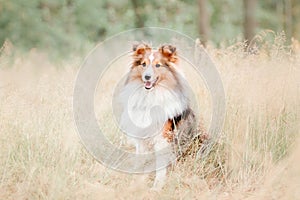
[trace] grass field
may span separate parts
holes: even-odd
[[[276,39],[272,44],[264,43],[255,54],[246,54],[243,50],[243,43],[218,49],[209,47],[208,52],[216,64],[224,84],[226,96],[226,116],[221,136],[210,154],[206,157],[194,156],[187,157],[185,162],[179,162],[169,174],[166,186],[161,192],[150,192],[149,187],[153,179],[153,174],[144,180],[140,176],[117,172],[103,166],[94,160],[86,151],[77,135],[72,112],[72,96],[74,83],[82,58],[76,58],[54,64],[50,62],[45,54],[33,50],[25,54],[13,54],[14,49],[8,47],[2,48],[0,64],[0,199],[166,199],[300,199],[300,96],[300,47],[298,42],[294,41],[292,47],[286,47]],[[203,101],[202,106],[205,114],[211,112],[205,108],[209,101]],[[204,92],[199,91],[199,96]]]

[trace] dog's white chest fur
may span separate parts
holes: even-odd
[[[144,89],[141,84],[133,83],[128,83],[125,87],[121,94],[120,98],[123,105],[123,112],[120,123],[121,127],[127,134],[140,137],[146,137],[154,133],[149,133],[146,131],[140,131],[142,130],[146,130],[147,127],[150,127],[159,129],[165,123],[167,119],[171,119],[181,114],[187,107],[188,102],[187,101],[186,96],[181,93],[162,87],[153,88],[153,89],[149,91]]]

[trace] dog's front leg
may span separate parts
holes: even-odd
[[[135,139],[135,142],[136,154],[142,154],[146,152],[146,149],[143,141],[138,139]]]
[[[160,190],[165,184],[167,171],[167,167],[169,162],[172,157],[171,145],[170,145],[166,139],[161,136],[158,136],[158,138],[156,138],[154,145],[156,161],[156,174],[155,179],[153,185],[151,189],[154,190]]]

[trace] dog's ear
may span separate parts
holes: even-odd
[[[147,52],[145,51],[151,51],[151,48],[148,44],[144,43],[135,43],[137,44],[133,44],[132,49],[134,53],[134,56],[143,55]]]
[[[159,49],[159,51],[162,55],[163,57],[167,58],[168,61],[173,63],[177,63],[178,62],[177,51],[175,46],[168,44],[164,45],[162,45]]]

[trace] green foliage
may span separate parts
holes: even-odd
[[[127,8],[127,2],[120,3],[116,1],[102,1],[92,0],[88,1],[80,0],[35,0],[31,1],[17,0],[5,1],[7,0],[0,0],[0,43],[2,44],[7,39],[11,41],[15,46],[27,49],[36,47],[51,50],[60,53],[74,52],[82,50],[85,47],[86,43],[98,41],[109,35],[120,31],[130,27],[129,23],[133,17],[133,11]],[[128,23],[122,23],[123,20]]]
[[[119,0],[90,0],[88,1],[82,0],[0,0],[0,46],[7,39],[12,42],[14,46],[27,50],[33,48],[39,48],[54,52],[58,54],[66,54],[80,52],[84,50],[91,45],[119,32],[139,26],[154,26],[171,28],[189,35],[195,38],[199,37],[198,28],[198,9],[197,0],[171,0],[161,1],[157,0],[149,1],[141,1],[133,0],[129,1]],[[207,7],[210,18],[210,40],[217,44],[243,35],[243,1],[227,0],[211,0],[207,2]],[[284,1],[266,0],[268,1],[258,1],[258,6],[256,14],[257,20],[257,33],[265,29],[269,29],[280,32],[285,28],[284,23]],[[297,17],[300,13],[295,9],[300,6],[297,4],[293,9],[293,19],[296,24],[299,21]],[[299,28],[294,27],[292,31],[294,36],[299,36]]]
[[[243,34],[243,10],[241,9],[243,6],[243,1],[229,0],[211,0],[210,3],[210,8],[211,20],[210,20],[212,36],[212,40],[218,43],[227,40],[234,38]],[[236,8],[241,8],[239,9]]]

